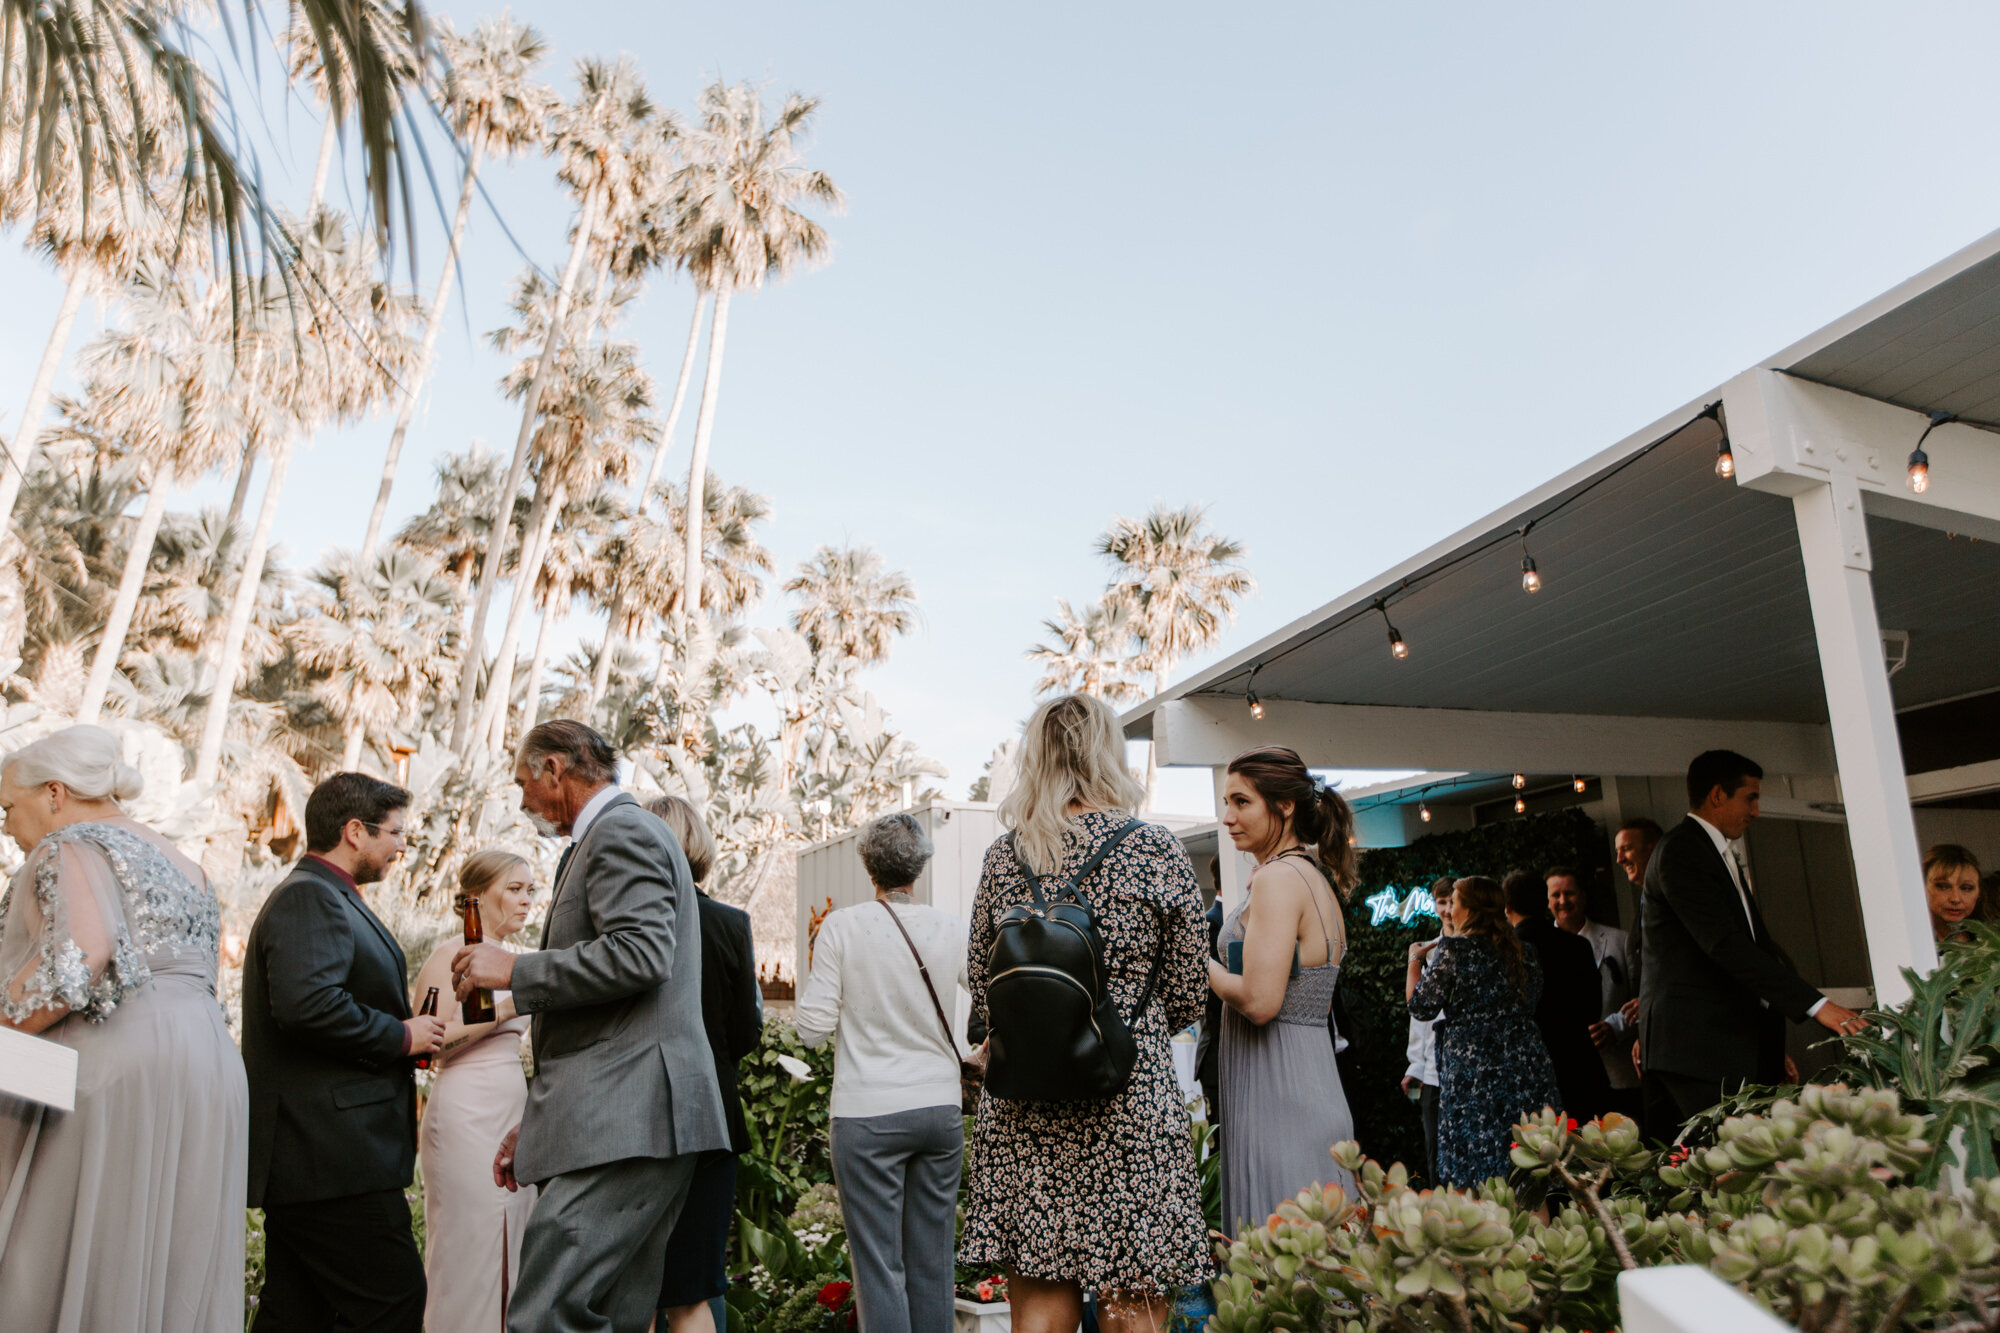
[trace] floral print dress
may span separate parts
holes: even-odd
[[[1010,1267],[1029,1278],[1078,1283],[1083,1289],[1162,1294],[1207,1279],[1212,1272],[1186,1105],[1172,1066],[1170,1038],[1200,1017],[1206,995],[1205,932],[1200,892],[1185,851],[1172,833],[1150,824],[1132,832],[1083,887],[1097,911],[1112,994],[1122,1014],[1131,1014],[1157,951],[1162,959],[1155,993],[1145,1012],[1130,1021],[1139,1054],[1126,1089],[1109,1099],[1025,1103],[981,1095],[970,1154],[968,1202],[960,1258],[969,1267]],[[1007,836],[990,846],[973,906],[968,971],[974,1014],[986,1016],[988,962],[1000,914],[1032,897]],[[1064,870],[1077,869],[1128,817],[1094,812],[1077,818],[1063,858]]]
[[[1436,1028],[1440,1083],[1437,1166],[1444,1183],[1468,1188],[1509,1173],[1513,1126],[1530,1113],[1562,1105],[1552,1064],[1532,1015],[1543,982],[1533,946],[1522,945],[1527,974],[1525,993],[1514,985],[1507,964],[1492,941],[1475,935],[1441,939],[1408,1004],[1410,1016],[1422,1022],[1446,1015]]]

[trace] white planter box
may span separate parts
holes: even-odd
[[[1011,1325],[1010,1306],[1006,1303],[982,1303],[956,1297],[953,1333],[1010,1333]]]

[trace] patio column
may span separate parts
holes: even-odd
[[[1835,471],[1827,481],[1807,486],[1792,496],[1829,711],[1839,777],[1878,1005],[1891,1006],[1910,997],[1900,968],[1928,974],[1938,962],[1922,885],[1920,859],[1871,581],[1872,562],[1860,490],[1854,477]]]
[[[1249,858],[1235,849],[1226,830],[1221,823],[1224,812],[1224,788],[1227,774],[1226,765],[1214,765],[1212,769],[1215,815],[1217,822],[1218,895],[1225,917],[1242,901],[1252,865]]]

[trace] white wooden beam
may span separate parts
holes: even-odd
[[[1207,696],[1166,702],[1154,717],[1154,733],[1163,765],[1220,766],[1253,745],[1282,744],[1297,750],[1309,766],[1323,768],[1541,772],[1639,776],[1683,772],[1693,756],[1709,748],[1729,748],[1752,756],[1770,773],[1831,775],[1835,770],[1831,740],[1826,726],[1771,722],[1506,712],[1315,703],[1264,699],[1265,719],[1253,719],[1242,700]]]
[[[1901,969],[1928,973],[1938,962],[1922,882],[1919,851],[1870,576],[1872,563],[1857,481],[1838,471],[1827,481],[1795,494],[1793,501],[1839,770],[1842,797],[1878,1005],[1899,1004],[1911,994]]]
[[[1907,460],[1929,423],[1925,414],[1762,368],[1736,377],[1724,389],[1725,416],[1739,485],[1793,497],[1841,476],[1851,480],[1860,501],[1858,511],[1989,540],[2000,540],[2000,436],[1965,424],[1947,424],[1931,432],[1923,447],[1930,459],[1929,488],[1920,496],[1907,485]]]
[[[1941,800],[1982,793],[2000,788],[2000,759],[1909,775],[1908,790],[1912,800]]]
[[[1225,917],[1242,901],[1254,863],[1251,857],[1237,850],[1222,822],[1225,810],[1223,795],[1226,778],[1226,766],[1218,764],[1212,767],[1215,815],[1217,823],[1217,889]]]

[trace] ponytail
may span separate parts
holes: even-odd
[[[1358,882],[1354,811],[1339,793],[1312,776],[1299,755],[1289,748],[1273,746],[1256,748],[1233,759],[1226,772],[1242,776],[1257,792],[1274,815],[1282,805],[1289,805],[1291,832],[1314,852],[1327,878],[1344,902]]]

